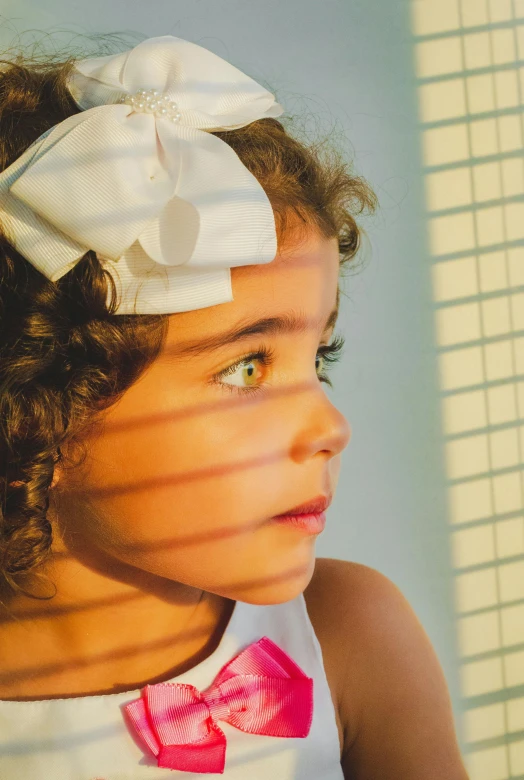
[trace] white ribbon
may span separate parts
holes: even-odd
[[[201,308],[233,300],[230,267],[272,262],[278,249],[273,209],[263,188],[227,144],[209,132],[240,128],[260,118],[280,116],[284,110],[271,93],[214,53],[188,41],[168,35],[147,39],[125,53],[76,61],[67,86],[82,111],[53,126],[28,148],[22,156],[0,174],[0,219],[16,249],[50,280],[56,281],[69,271],[88,250],[94,250],[115,281],[120,299],[117,314],[171,313]],[[178,122],[119,101],[141,90],[155,89],[178,104]]]

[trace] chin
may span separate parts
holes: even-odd
[[[239,587],[220,594],[231,599],[257,605],[266,605],[284,603],[294,599],[305,590],[312,578],[315,567],[315,558],[313,557],[306,564],[294,569],[292,573],[288,571],[276,576],[268,577],[267,584],[263,586],[259,584],[255,587]]]

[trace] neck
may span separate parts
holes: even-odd
[[[134,689],[178,675],[200,662],[216,648],[236,602],[199,589],[159,577],[118,562],[112,561],[111,574],[88,567],[70,555],[59,554],[52,557],[45,571],[57,588],[54,598],[36,599],[18,593],[6,601],[0,610],[0,699],[34,699],[114,693]]]

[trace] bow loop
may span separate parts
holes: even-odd
[[[114,260],[118,259],[128,247],[132,245],[146,227],[162,210],[175,193],[176,156],[172,155],[171,170],[166,170],[157,152],[157,138],[154,121],[151,116],[139,113],[126,116],[122,106],[107,106],[86,114],[52,147],[52,134],[47,138],[50,148],[33,162],[11,187],[11,193],[32,209],[43,220],[57,227],[81,246],[83,254],[90,248]],[[56,181],[58,171],[60,175],[60,187]],[[82,210],[75,208],[77,203],[82,203]]]
[[[311,678],[297,679],[273,678],[262,676],[240,675],[222,684],[231,712],[226,722],[247,733],[263,733],[268,736],[291,737],[306,737],[309,731],[312,713],[309,706],[312,694],[312,682]],[[262,718],[263,732],[260,732]]]
[[[78,105],[84,110],[106,103],[114,102],[124,94],[132,94],[141,89],[156,89],[179,105],[185,125],[207,130],[232,129],[241,127],[262,116],[280,116],[283,110],[271,93],[237,68],[211,51],[192,42],[170,35],[148,38],[130,50],[114,55],[90,58],[77,62],[68,79],[68,88]]]
[[[202,692],[192,685],[180,683],[163,683],[145,687],[141,697],[125,706],[125,712],[142,743],[157,758],[159,766],[196,772],[224,772],[226,738],[216,721],[221,720],[247,733],[279,737],[306,737],[310,730],[313,713],[313,680],[306,675],[290,656],[267,637],[263,637],[259,641],[250,645],[224,666],[210,686]]]

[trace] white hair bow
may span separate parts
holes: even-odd
[[[124,53],[76,61],[67,86],[82,111],[55,125],[32,144],[18,160],[0,174],[0,218],[17,250],[53,282],[64,276],[89,249],[95,251],[116,282],[120,300],[117,314],[169,313],[197,309],[233,300],[230,267],[271,262],[278,251],[274,215],[265,191],[229,146],[208,131],[239,129],[259,118],[280,116],[284,110],[271,93],[217,55],[189,41],[168,35],[147,39]]]

